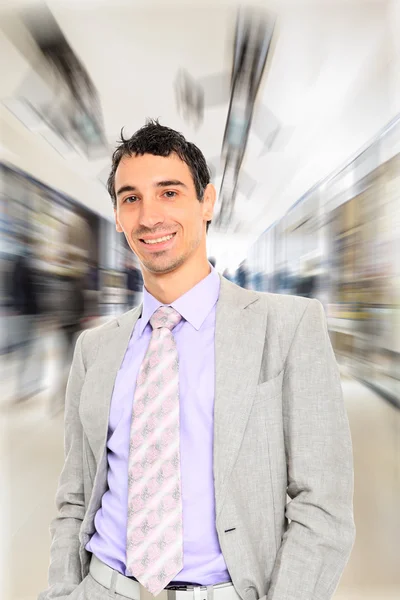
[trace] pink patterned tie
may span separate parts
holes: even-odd
[[[183,568],[182,505],[180,475],[179,367],[176,344],[172,331],[182,318],[172,307],[163,306],[156,311],[150,320],[153,331],[149,346],[139,371],[134,400],[130,439],[128,479],[127,571],[127,575],[133,576],[154,596],[158,595]]]

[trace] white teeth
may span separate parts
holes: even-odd
[[[173,233],[172,235],[166,236],[158,239],[152,240],[145,240],[143,241],[147,244],[154,244],[159,243],[170,240],[173,236]]]

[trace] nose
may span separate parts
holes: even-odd
[[[164,216],[157,203],[147,200],[143,199],[140,206],[139,221],[140,226],[145,227],[151,229],[155,227],[164,222]]]

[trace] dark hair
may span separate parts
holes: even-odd
[[[206,186],[210,183],[210,172],[203,154],[197,146],[187,141],[181,133],[162,125],[156,120],[149,119],[144,126],[134,133],[129,139],[125,139],[121,129],[121,139],[112,156],[112,162],[111,171],[107,181],[107,188],[112,200],[114,208],[116,208],[115,179],[116,170],[121,160],[124,156],[151,154],[157,156],[167,157],[172,153],[177,154],[188,166],[192,175],[198,200],[202,203]],[[207,231],[211,222],[210,220],[207,224]]]

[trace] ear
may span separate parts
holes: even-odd
[[[123,232],[123,230],[119,222],[117,214],[117,210],[115,209],[114,208],[114,213],[116,224],[116,231],[119,232]]]
[[[209,183],[204,191],[203,202],[203,215],[206,221],[211,221],[213,218],[215,202],[216,202],[216,190],[213,184]]]

